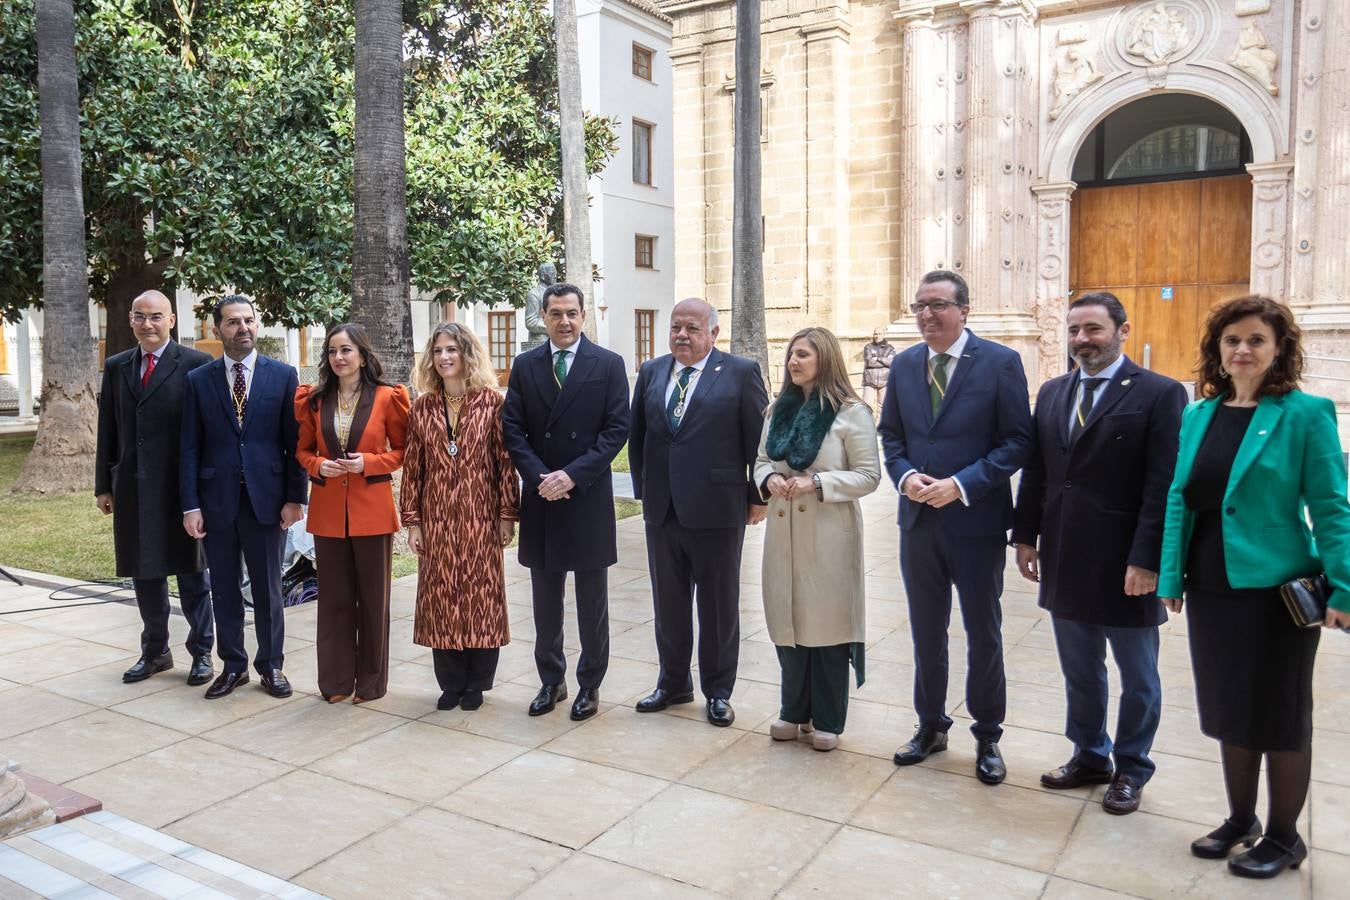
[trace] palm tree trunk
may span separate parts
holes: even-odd
[[[582,87],[575,6],[574,0],[554,0],[553,6],[558,77],[561,143],[561,160],[564,216],[565,279],[583,290],[586,308],[585,333],[594,340],[597,328],[593,288],[582,98]]]
[[[734,120],[732,315],[732,353],[757,360],[765,377],[769,372],[767,351],[764,298],[761,174],[760,0],[737,0],[736,12]]]
[[[41,415],[36,440],[14,489],[39,493],[67,492],[91,488],[97,409],[94,384],[95,354],[91,332],[80,148],[79,101],[75,55],[73,0],[36,0],[36,16],[43,209],[43,375]]]
[[[402,37],[402,5],[400,0],[356,0],[353,285],[351,319],[365,327],[391,381],[408,382],[413,360],[406,211],[406,177]]]

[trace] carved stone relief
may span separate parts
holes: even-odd
[[[1125,48],[1128,54],[1142,59],[1150,65],[1163,65],[1173,60],[1189,44],[1190,32],[1185,15],[1178,9],[1169,7],[1161,0],[1137,15],[1132,22],[1128,32]]]
[[[1279,61],[1278,53],[1270,47],[1269,41],[1256,22],[1251,20],[1239,35],[1237,46],[1228,61],[1230,65],[1247,74],[1273,96],[1278,95],[1278,86],[1275,82],[1274,77]]]
[[[1083,46],[1066,48],[1060,52],[1057,62],[1053,84],[1056,102],[1048,114],[1050,121],[1058,119],[1070,102],[1089,86],[1101,80],[1102,76],[1093,60],[1088,54],[1090,48]]]

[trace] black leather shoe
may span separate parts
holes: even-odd
[[[453,710],[459,706],[461,698],[461,693],[454,691],[444,691],[438,699],[437,704],[437,709],[443,711]]]
[[[914,736],[894,753],[893,762],[899,766],[914,765],[924,760],[933,753],[945,751],[947,747],[947,734],[932,727],[921,725],[915,728]]]
[[[466,711],[471,711],[479,709],[483,704],[484,700],[483,691],[479,690],[465,690],[460,699],[460,707]]]
[[[212,680],[214,673],[212,658],[208,655],[194,657],[187,680],[187,684],[193,686],[199,686],[207,683]]]
[[[530,716],[539,716],[553,711],[557,702],[564,700],[568,697],[566,683],[550,685],[546,684],[541,686],[536,696],[529,705],[528,712]]]
[[[979,780],[986,785],[997,785],[1003,782],[1006,777],[1006,767],[1000,753],[997,742],[989,740],[979,740],[977,744],[976,774]]]
[[[1308,849],[1302,838],[1296,835],[1292,843],[1279,842],[1267,835],[1255,847],[1229,860],[1227,864],[1230,872],[1240,877],[1258,879],[1274,878],[1287,868],[1297,869],[1308,855]]]
[[[1206,859],[1221,859],[1227,856],[1236,845],[1240,844],[1249,848],[1261,837],[1263,830],[1261,822],[1254,816],[1249,826],[1234,823],[1231,819],[1226,820],[1222,825],[1205,836],[1192,842],[1191,851],[1194,856]]]
[[[165,652],[156,657],[151,658],[145,657],[141,658],[123,674],[122,679],[124,683],[136,683],[147,679],[155,674],[172,668],[174,664],[170,650]]]
[[[672,693],[657,687],[652,693],[637,702],[635,707],[637,711],[644,713],[662,711],[673,705],[691,703],[695,699],[692,691],[677,693]]]
[[[1118,773],[1114,777],[1104,795],[1102,802],[1102,806],[1105,812],[1116,815],[1125,815],[1136,811],[1139,807],[1144,786],[1136,780],[1126,775]]]
[[[707,699],[707,720],[715,726],[724,727],[730,726],[735,720],[735,712],[727,699]]]
[[[227,696],[237,687],[249,683],[249,673],[245,672],[225,672],[218,676],[205,693],[205,699],[217,699]]]
[[[571,709],[570,718],[575,721],[581,721],[594,716],[598,711],[598,690],[594,688],[580,688]]]
[[[281,669],[272,669],[269,673],[260,676],[260,684],[269,695],[278,698],[286,698],[292,696],[292,687]]]
[[[1087,765],[1075,756],[1062,766],[1043,774],[1040,778],[1040,784],[1053,789],[1071,789],[1089,785],[1112,783],[1113,771],[1111,767],[1103,769]]]

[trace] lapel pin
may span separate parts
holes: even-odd
[[[721,365],[718,365],[714,367],[714,372],[720,372],[720,371],[722,367]]]
[[[1267,434],[1267,430],[1263,429],[1258,432],[1258,436],[1263,436]]]
[[[1121,385],[1124,387],[1129,386],[1131,383],[1131,379],[1126,379],[1122,380]]]

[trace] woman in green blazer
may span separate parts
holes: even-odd
[[[1260,844],[1228,861],[1230,871],[1243,877],[1267,878],[1299,865],[1308,853],[1295,825],[1306,798],[1311,768],[1312,676],[1320,630],[1297,628],[1282,602],[1277,586],[1293,578],[1325,572],[1332,588],[1326,626],[1350,626],[1350,506],[1347,502],[1347,479],[1332,401],[1297,391],[1303,363],[1299,329],[1287,307],[1267,298],[1253,296],[1234,299],[1212,310],[1202,339],[1198,390],[1202,398],[1183,413],[1177,466],[1168,497],[1158,595],[1172,612],[1181,612],[1183,591],[1187,601],[1188,627],[1201,730],[1220,741],[1230,815],[1222,826],[1192,844],[1192,853],[1203,858],[1224,858],[1239,842],[1250,848],[1263,833],[1255,812],[1262,756],[1266,758],[1269,795],[1268,824]]]

